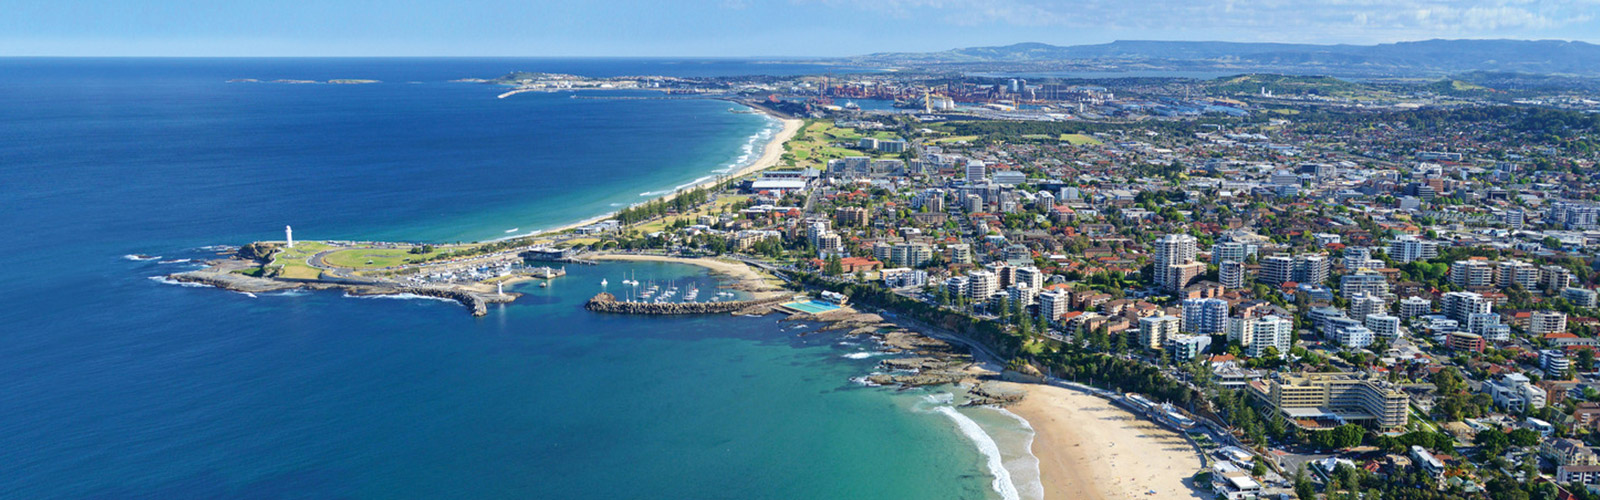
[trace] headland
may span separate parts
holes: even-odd
[[[338,289],[354,296],[385,295],[416,295],[456,300],[470,309],[475,317],[487,314],[487,304],[512,302],[522,294],[503,290],[504,286],[530,280],[558,278],[563,273],[551,265],[540,265],[525,258],[525,251],[557,245],[566,245],[576,239],[575,230],[614,217],[615,211],[549,229],[482,243],[447,245],[393,242],[324,241],[264,241],[242,246],[233,257],[209,261],[204,269],[167,275],[173,281],[208,285],[245,293],[298,289]],[[650,200],[669,203],[683,193],[708,188],[730,179],[746,176],[778,165],[784,152],[784,143],[795,136],[804,122],[750,102],[745,104],[782,122],[782,126],[763,147],[761,156],[731,172],[710,177]],[[776,288],[771,278],[763,278],[741,262],[638,255],[603,255],[598,257],[616,260],[657,260],[700,265],[740,279],[740,287],[758,294],[772,294]]]
[[[579,261],[654,261],[700,266],[728,279],[729,287],[749,295],[740,301],[654,303],[622,301],[604,292],[585,304],[591,312],[619,314],[769,314],[795,298],[794,285],[743,260],[584,250],[591,243],[579,229],[616,216],[610,212],[566,225],[482,243],[443,245],[412,243],[335,241],[259,242],[241,247],[233,257],[209,262],[205,269],[169,275],[170,279],[249,293],[291,289],[342,290],[351,296],[414,295],[458,300],[476,316],[488,314],[487,304],[514,302],[521,294],[502,289],[520,281],[560,279],[562,265],[579,265]],[[1143,496],[1152,491],[1160,498],[1186,498],[1194,494],[1184,482],[1199,466],[1199,459],[1182,437],[1098,397],[1047,384],[1020,384],[1002,381],[1002,359],[960,333],[909,321],[902,315],[865,312],[847,306],[821,313],[792,312],[785,321],[821,324],[815,331],[841,331],[848,337],[870,338],[886,356],[872,373],[858,377],[863,385],[895,387],[955,386],[965,391],[958,405],[1006,407],[1028,422],[1038,435],[1030,451],[1038,457],[1046,498],[1118,498]],[[755,160],[654,199],[667,203],[688,192],[709,188],[774,167],[784,161],[785,143],[794,138],[806,123],[755,103],[735,100],[781,121],[782,127],[768,140]],[[530,252],[557,247],[574,250],[562,263],[530,258]],[[500,97],[537,90],[529,88],[510,91]]]

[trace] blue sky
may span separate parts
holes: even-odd
[[[1260,41],[1361,44],[1434,38],[1522,38],[1600,41],[1600,0],[1079,0],[705,0],[701,1],[573,0],[558,2],[531,0],[272,0],[0,0],[0,55],[131,56],[834,56],[890,51],[930,51],[961,47],[1037,42],[1067,45],[1138,39]]]

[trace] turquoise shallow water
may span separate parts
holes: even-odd
[[[995,496],[986,458],[920,391],[896,393],[849,382],[875,364],[864,345],[823,333],[804,337],[769,318],[645,318],[588,314],[579,304],[598,290],[600,278],[695,281],[708,292],[715,285],[698,269],[657,263],[579,267],[551,288],[519,287],[530,295],[473,320],[456,304],[430,300],[353,299],[335,293],[243,294],[165,284],[148,278],[189,265],[125,260],[124,254],[147,253],[174,259],[209,257],[201,246],[277,237],[288,222],[302,238],[450,240],[492,238],[507,229],[565,222],[695,177],[734,160],[765,121],[711,101],[586,101],[547,96],[495,101],[495,89],[446,81],[530,67],[530,61],[0,60],[0,224],[12,234],[0,243],[0,443],[0,498],[437,498],[989,498]],[[222,83],[229,78],[378,78],[385,84],[349,87]],[[547,71],[636,72],[626,61],[563,61]]]

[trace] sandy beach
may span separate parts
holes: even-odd
[[[798,119],[780,117],[768,114],[782,122],[783,126],[766,145],[760,158],[746,167],[732,173],[728,177],[737,178],[776,166],[779,162],[784,152],[783,144],[795,136],[803,125],[805,121]],[[721,180],[711,180],[701,185],[712,184]]]
[[[1151,421],[1137,416],[1099,397],[1058,386],[1008,383],[1004,387],[1027,391],[1025,400],[1007,409],[1028,421],[1037,433],[1032,450],[1039,459],[1045,498],[1101,500],[1147,498],[1169,499],[1188,498],[1207,498],[1190,489],[1187,479],[1201,468],[1201,461],[1193,447],[1180,435]]]
[[[778,116],[760,108],[753,108],[783,122],[782,128],[767,142],[760,157],[748,165],[736,171],[699,182],[654,199],[669,201],[682,192],[711,186],[728,179],[740,177],[761,171],[778,165],[784,152],[783,145],[797,134],[804,124],[803,120]],[[552,234],[592,224],[612,217],[616,212],[611,212],[568,224],[523,234],[504,237],[498,239],[509,239],[533,235]]]

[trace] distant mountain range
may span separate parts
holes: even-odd
[[[1162,41],[1120,41],[1093,45],[1059,46],[1040,43],[1024,43],[994,47],[976,47],[924,53],[879,53],[841,59],[833,62],[856,65],[887,66],[940,70],[1127,71],[1131,70],[1260,71],[1327,74],[1345,76],[1432,76],[1477,71],[1600,76],[1600,45],[1574,41],[1542,40],[1435,40],[1369,45],[1329,45],[1266,43]]]

